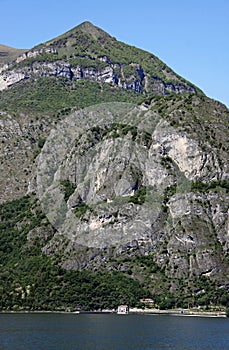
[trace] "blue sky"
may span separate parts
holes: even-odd
[[[1,15],[0,28],[0,43],[6,45],[19,48],[31,48],[36,45],[59,35],[87,20],[100,27],[119,40],[148,51],[156,55],[180,75],[192,82],[202,89],[206,95],[222,102],[229,106],[229,0],[223,0],[105,0],[41,0],[37,1],[25,0],[0,0],[0,11]]]

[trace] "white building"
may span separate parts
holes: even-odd
[[[117,314],[128,314],[129,310],[128,306],[126,305],[121,305],[119,306],[118,307]]]

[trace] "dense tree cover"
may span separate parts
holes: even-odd
[[[10,269],[2,275],[2,293],[1,308],[4,309],[59,310],[64,310],[68,309],[73,310],[89,310],[110,309],[117,308],[118,304],[126,303],[131,306],[136,306],[139,302],[139,298],[143,297],[145,294],[140,287],[139,283],[127,277],[120,273],[115,274],[105,273],[94,273],[87,271],[65,271],[60,268],[51,266],[45,257],[31,259],[27,261],[27,267],[29,263],[29,269],[21,264],[21,271],[13,271]]]
[[[29,81],[23,81],[19,83],[21,89],[18,89],[18,84],[0,92],[0,109],[15,112],[32,112],[37,113],[41,112],[52,113],[54,114],[61,110],[70,111],[73,107],[77,109],[84,108],[96,104],[105,102],[120,102],[137,103],[143,100],[144,97],[133,91],[123,89],[118,86],[111,88],[109,84],[103,84],[82,80],[74,83],[64,78],[46,77],[45,79],[41,78],[37,79],[31,85]]]
[[[89,310],[108,308],[117,308],[118,304],[125,303],[132,306],[138,305],[140,299],[146,295],[140,284],[136,281],[126,276],[121,272],[116,272],[112,273],[106,272],[102,273],[86,271],[66,271],[57,266],[53,266],[50,259],[41,253],[38,240],[35,241],[33,245],[28,244],[27,233],[35,227],[47,224],[46,220],[41,212],[36,210],[36,202],[35,198],[25,197],[18,200],[13,201],[0,206],[1,221],[0,222],[0,292],[1,298],[0,305],[1,309],[30,309],[35,310],[39,309],[50,310],[80,309]]]

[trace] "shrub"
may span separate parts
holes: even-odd
[[[146,195],[146,187],[144,186],[139,187],[135,192],[134,195],[129,198],[129,202],[136,204],[142,205],[145,201]]]
[[[60,183],[63,189],[64,193],[64,198],[66,202],[67,202],[69,198],[74,192],[76,187],[68,180],[66,178],[65,180],[61,180]]]

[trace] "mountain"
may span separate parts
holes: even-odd
[[[152,54],[120,42],[89,22],[85,22],[66,33],[23,53],[3,67],[0,73],[1,179],[0,188],[1,211],[0,231],[1,249],[2,309],[94,309],[114,307],[122,303],[137,306],[143,297],[152,297],[159,308],[212,305],[224,308],[228,302],[228,250],[228,109],[222,104],[209,98],[197,87],[178,75]]]

